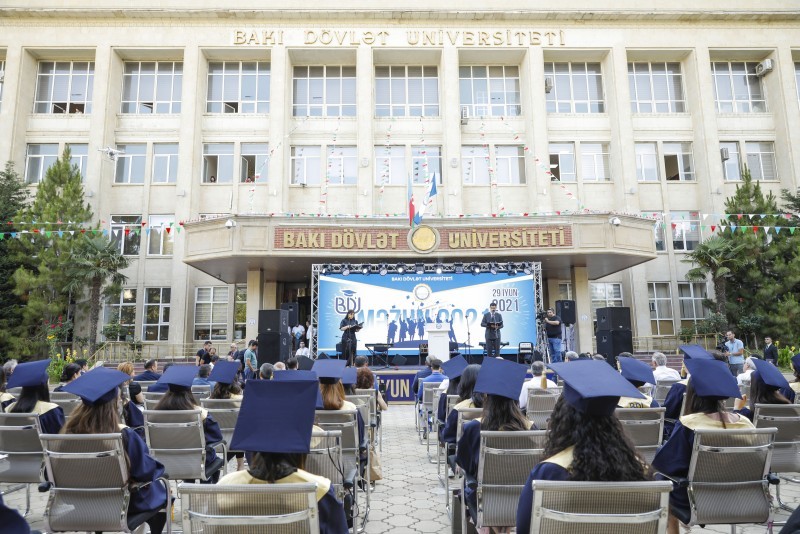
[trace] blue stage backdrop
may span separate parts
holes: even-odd
[[[484,341],[484,329],[480,327],[481,320],[491,301],[496,300],[504,321],[501,340],[510,342],[503,352],[516,353],[520,341],[536,342],[534,276],[521,274],[513,277],[502,274],[483,273],[476,275],[469,273],[364,275],[357,272],[346,276],[335,274],[319,276],[318,307],[318,352],[334,353],[341,336],[339,324],[348,309],[355,309],[357,321],[365,323],[358,335],[358,354],[369,354],[364,343],[394,343],[391,354],[417,355],[419,343],[425,343],[424,324],[439,322],[449,326],[450,342],[458,342],[462,353],[469,334],[472,352],[480,352],[479,342]]]

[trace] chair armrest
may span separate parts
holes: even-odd
[[[684,477],[670,476],[663,473],[658,472],[659,475],[672,482],[676,488],[688,488],[689,484],[688,479]]]
[[[771,473],[771,472],[766,475],[767,482],[771,485],[776,485],[776,486],[780,484],[780,477],[775,473]]]
[[[343,480],[343,484],[344,488],[348,490],[352,490],[355,486],[355,481],[357,472],[357,468],[353,468],[345,474]]]

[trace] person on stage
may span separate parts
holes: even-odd
[[[496,311],[497,307],[496,301],[491,301],[489,308],[489,312],[485,313],[481,323],[481,327],[485,328],[485,335],[486,357],[489,358],[495,357],[500,355],[501,332],[503,325],[502,315]]]
[[[356,332],[359,326],[358,322],[355,318],[355,313],[353,309],[349,309],[345,317],[340,323],[340,329],[343,333],[342,335],[343,355],[347,361],[347,365],[352,366],[356,354],[357,344]]]
[[[558,363],[562,361],[562,321],[553,308],[547,308],[544,320],[546,333],[550,350],[551,363]]]

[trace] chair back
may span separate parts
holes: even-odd
[[[464,408],[459,410],[458,409],[458,414],[456,432],[456,444],[460,439],[463,431],[463,427],[466,422],[476,419],[481,417],[483,410],[482,408]]]
[[[207,385],[193,385],[191,389],[193,396],[195,400],[195,405],[199,406],[202,399],[210,396],[211,387]]]
[[[65,418],[69,418],[74,410],[81,404],[81,399],[76,395],[66,392],[50,392],[50,402],[54,403],[62,408]]]
[[[356,410],[316,410],[316,424],[325,431],[339,431],[341,434],[341,442],[343,462],[346,471],[358,466],[359,458],[359,443],[358,428]]]
[[[691,505],[690,525],[754,523],[764,523],[771,518],[771,503],[766,476],[769,471],[776,428],[758,428],[752,429],[696,430],[687,479]]]
[[[148,388],[152,385],[156,383],[156,381],[148,381],[140,380],[135,382],[141,386],[143,392],[146,392]]]
[[[368,398],[369,414],[369,425],[373,427],[377,425],[377,421],[378,417],[377,412],[377,401],[378,389],[361,389],[359,388],[355,390],[355,396],[365,396]]]
[[[666,532],[668,512],[669,494],[673,485],[667,481],[637,482],[583,482],[536,480],[532,482],[534,490],[530,528],[531,533],[564,534],[661,534]]]
[[[238,418],[240,409],[241,399],[211,399],[203,398],[201,402],[202,407],[207,410],[207,414],[213,417],[213,418],[219,425],[224,441],[230,445],[232,437]]]
[[[754,423],[757,428],[766,427],[773,427],[777,428],[771,462],[771,471],[779,473],[794,472],[800,471],[800,405],[794,404],[783,405],[765,404],[755,404]]]
[[[614,413],[620,421],[624,431],[638,451],[647,462],[651,463],[656,451],[662,442],[665,414],[666,408],[617,408]]]
[[[41,443],[44,453],[48,481],[52,483],[45,512],[46,530],[54,531],[128,531],[127,512],[129,497],[129,475],[121,433],[105,434],[41,434]]]
[[[433,410],[433,399],[434,391],[442,384],[439,382],[423,382],[421,385],[423,386],[422,403],[423,407],[429,412]]]
[[[452,410],[459,401],[460,396],[456,395],[447,395],[446,407],[445,416],[445,421]]]
[[[143,392],[144,405],[145,409],[149,409],[150,410],[154,409],[157,404],[164,396],[165,392]]]
[[[546,389],[536,388],[530,388],[528,394],[528,399],[526,411],[526,416],[540,429],[545,429],[554,409],[556,403],[561,393],[561,388],[550,388]]]
[[[346,395],[346,400],[354,404],[359,412],[365,424],[369,424],[371,420],[370,399],[374,400],[374,395]]]
[[[310,453],[307,456],[304,470],[315,475],[327,478],[337,487],[337,491],[342,487],[343,483],[344,472],[342,460],[342,432],[338,431],[316,431],[312,432]]]
[[[481,431],[481,435],[477,481],[478,527],[497,527],[514,526],[516,522],[516,514],[521,492],[532,469],[543,459],[546,431],[542,430],[530,431]]]
[[[158,411],[148,410],[143,411],[146,440],[152,456],[164,465],[169,480],[200,479],[205,480],[205,439],[201,411],[197,410]]]
[[[662,405],[670,389],[678,380],[657,380],[654,388],[653,389],[653,399],[660,405]]]
[[[319,518],[315,483],[222,485],[180,483],[179,488],[181,499],[183,533],[223,534],[238,532],[253,534],[313,534],[319,532]]]
[[[41,469],[43,461],[43,451],[39,436],[40,431],[38,415],[29,413],[0,413],[0,454],[8,456],[0,462],[0,482],[7,483],[34,483],[39,482]]]

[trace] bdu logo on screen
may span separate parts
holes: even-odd
[[[334,306],[337,314],[344,314],[350,309],[354,310],[355,314],[359,313],[361,309],[361,297],[358,297],[356,292],[351,290],[341,290],[342,295],[339,295],[334,298]]]

